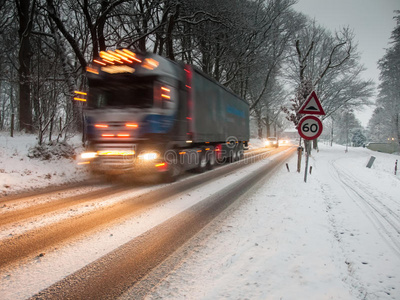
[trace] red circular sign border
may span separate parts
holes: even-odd
[[[298,125],[298,132],[300,136],[304,139],[308,140],[312,140],[318,138],[321,134],[323,130],[323,126],[321,121],[318,117],[312,116],[304,116],[300,121]],[[301,127],[303,122],[310,119],[316,120],[319,125],[319,129],[315,136],[311,137],[313,138],[308,137],[302,133]]]

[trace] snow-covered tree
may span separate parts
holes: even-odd
[[[315,90],[326,114],[322,119],[326,118],[338,111],[345,106],[348,108],[358,108],[363,104],[369,104],[369,97],[372,96],[372,90],[373,86],[372,81],[365,81],[361,79],[360,75],[364,68],[359,61],[359,56],[352,31],[348,28],[343,28],[333,34],[315,23],[315,21],[309,20],[307,25],[303,29],[299,31],[293,43],[293,54],[287,66],[288,80],[295,89],[295,96],[291,101],[291,107],[282,107],[288,118],[296,127],[302,117],[297,111],[305,101],[310,93]],[[317,140],[314,140],[314,148],[317,148]],[[306,150],[307,146],[308,141],[306,141]]]
[[[362,134],[362,126],[359,120],[355,116],[354,112],[350,109],[345,108],[333,116],[334,122],[333,126],[334,128],[334,134],[333,139],[336,143],[344,145],[350,145],[353,139],[353,135],[360,130]]]
[[[367,127],[368,131],[368,137],[369,141],[374,142],[386,142],[389,137],[391,130],[391,125],[390,118],[383,107],[378,106],[374,111],[370,120]]]
[[[354,147],[360,147],[366,144],[366,138],[364,134],[362,129],[358,128],[351,132],[352,136],[351,140]]]
[[[387,49],[385,54],[379,62],[380,76],[381,83],[379,86],[379,95],[377,100],[377,104],[381,109],[380,113],[383,114],[387,121],[386,124],[388,124],[386,133],[389,139],[394,138],[396,142],[400,142],[400,11],[396,11],[396,15],[395,17],[397,24],[391,35],[391,46]]]
[[[296,87],[297,95],[295,101],[296,107],[300,107],[312,90],[316,91],[326,114],[323,119],[329,116],[339,110],[344,106],[348,108],[356,109],[365,104],[370,104],[369,99],[372,95],[373,89],[373,82],[361,79],[361,74],[364,68],[360,63],[359,56],[352,31],[348,28],[343,28],[333,34],[315,23],[315,21],[309,21],[308,26],[299,32],[293,47],[293,54],[292,59],[288,65],[288,79],[291,84]],[[303,91],[303,95],[299,98],[299,90]],[[297,125],[296,120],[298,116],[293,121]]]

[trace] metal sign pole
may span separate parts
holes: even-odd
[[[306,158],[305,170],[304,177],[304,182],[307,182],[307,177],[309,161],[309,157],[311,150],[311,141],[309,140],[305,141]]]

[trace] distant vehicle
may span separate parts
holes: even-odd
[[[243,158],[243,150],[248,147],[249,133],[249,104],[193,66],[177,63],[151,53],[134,53],[126,49],[112,51],[102,52],[87,69],[89,88],[87,106],[84,112],[85,120],[86,151],[81,155],[82,163],[87,164],[94,173],[113,174],[129,173],[138,174],[158,173],[166,181],[172,181],[182,172],[192,169],[202,172],[213,167],[217,161],[235,161]],[[79,96],[78,101],[87,101]]]
[[[279,144],[278,139],[275,137],[268,137],[265,142],[265,147],[273,147],[278,148]]]
[[[291,142],[287,139],[280,139],[278,143],[280,144],[278,145],[287,145]]]

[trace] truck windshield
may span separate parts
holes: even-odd
[[[153,89],[153,82],[149,82],[150,83],[131,84],[111,86],[105,83],[105,87],[94,87],[90,89],[89,94],[89,106],[94,108],[115,107],[126,107],[145,108],[149,108],[153,106],[153,100],[154,96]]]

